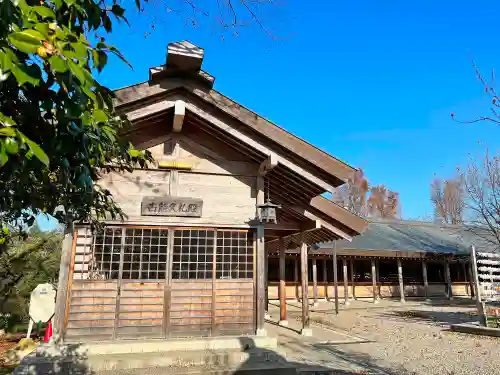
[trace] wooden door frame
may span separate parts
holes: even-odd
[[[256,270],[256,242],[255,244],[256,233],[255,228],[247,228],[201,227],[159,225],[158,226],[121,224],[123,225],[110,225],[104,229],[121,229],[121,236],[118,278],[106,280],[107,282],[116,283],[116,290],[115,313],[112,331],[112,341],[120,340],[118,332],[120,321],[121,299],[123,284],[124,263],[126,240],[126,229],[149,229],[166,230],[168,234],[164,284],[163,305],[163,312],[161,334],[161,338],[167,339],[172,337],[171,324],[172,292],[172,285],[174,242],[174,236],[175,230],[210,230],[214,232],[212,254],[212,266],[211,325],[210,336],[212,337],[218,334],[216,318],[217,309],[216,302],[217,280],[217,244],[218,232],[225,231],[251,232],[253,241],[252,248],[252,281],[253,289],[252,330],[254,334],[257,326],[257,314],[256,307],[257,303],[256,286],[257,279]],[[73,283],[73,266],[70,267],[70,283],[67,294],[67,305],[65,313],[64,331],[64,337],[68,329],[68,317],[70,310],[72,293],[74,292]],[[75,231],[71,256],[71,265],[75,262],[78,231]],[[94,253],[93,246],[95,242],[96,234],[90,233],[91,242],[87,245],[91,248],[92,257]],[[82,279],[82,281],[89,282],[100,282],[104,280],[92,279]],[[131,279],[126,282],[146,282],[142,279]],[[153,281],[160,282],[163,280],[160,279],[156,280],[146,280],[149,282]]]

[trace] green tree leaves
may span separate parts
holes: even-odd
[[[107,44],[103,37],[93,44],[86,36],[88,31],[112,31],[112,17],[126,22],[125,10],[114,0],[96,1],[54,0],[43,3],[7,0],[0,3],[0,149],[0,180],[2,184],[0,198],[0,224],[3,228],[7,223],[17,223],[23,226],[29,225],[39,213],[50,213],[63,224],[77,220],[98,224],[102,217],[123,218],[123,211],[116,205],[108,191],[99,187],[99,180],[103,173],[129,171],[136,167],[142,167],[152,160],[151,153],[136,150],[129,142],[119,136],[130,125],[127,120],[116,115],[113,105],[113,92],[96,81],[94,74],[102,71],[107,65],[109,54],[115,55],[130,65],[116,48]]]
[[[8,38],[9,42],[17,49],[22,52],[29,53],[36,53],[38,48],[41,47],[41,43],[45,38],[43,34],[36,30],[31,29],[27,29],[19,32],[12,33]]]

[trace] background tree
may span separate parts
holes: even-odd
[[[1,220],[4,228],[9,224],[15,223],[22,227],[31,225],[40,213],[50,213],[63,224],[76,220],[95,222],[107,215],[116,218],[123,218],[123,212],[115,203],[109,191],[101,188],[97,181],[103,173],[129,171],[152,160],[150,153],[138,151],[119,134],[129,125],[126,119],[118,116],[113,108],[113,93],[94,79],[93,73],[104,69],[110,53],[124,59],[117,49],[106,44],[103,37],[93,42],[86,37],[91,31],[104,30],[111,33],[112,27],[111,17],[124,20],[124,9],[115,3],[67,0],[41,1],[20,0],[0,2],[0,179],[3,185],[0,197]]]
[[[386,188],[386,185],[378,185],[370,188],[370,196],[367,202],[368,212],[369,216],[376,218],[380,218],[393,219],[400,218],[401,214],[401,206],[399,198],[399,194]]]
[[[335,189],[332,198],[333,201],[346,209],[358,215],[363,216],[367,216],[367,208],[366,204],[367,200],[367,194],[369,190],[368,182],[361,168],[355,171],[345,184]]]
[[[346,183],[335,189],[332,195],[332,200],[339,205],[352,212],[363,217],[369,217],[393,219],[400,218],[401,214],[401,207],[399,194],[386,188],[384,184],[371,187],[362,169],[355,171]]]
[[[495,123],[500,125],[500,98],[496,91],[496,86],[495,71],[492,69],[490,78],[483,76],[481,72],[473,60],[472,61],[473,69],[474,69],[476,77],[483,87],[484,92],[486,93],[490,102],[489,115],[479,116],[471,120],[457,120],[455,113],[451,113],[452,119],[462,123],[468,124],[473,123],[486,121]]]
[[[144,35],[149,36],[157,28],[159,24],[166,22],[169,15],[173,15],[184,20],[186,26],[200,27],[209,22],[211,30],[214,25],[219,27],[223,40],[227,34],[238,36],[242,30],[256,27],[263,31],[267,36],[274,40],[287,39],[290,35],[280,35],[281,33],[275,30],[278,25],[278,14],[277,12],[280,8],[280,3],[270,0],[240,0],[236,1],[228,0],[197,1],[193,0],[148,0],[147,4],[139,9],[143,13],[149,18],[150,29]]]
[[[431,183],[431,200],[433,204],[435,213],[435,220],[448,224],[460,224],[464,222],[465,204],[466,196],[464,186],[464,180],[463,176],[459,176],[448,180],[443,180],[439,178],[435,178]]]
[[[153,159],[148,152],[140,152],[120,135],[130,126],[126,119],[118,116],[113,106],[113,93],[94,78],[96,74],[105,68],[109,55],[115,55],[128,64],[117,48],[107,44],[102,34],[112,32],[114,20],[127,22],[124,8],[115,0],[6,0],[0,3],[0,179],[3,185],[0,194],[0,233],[6,234],[8,224],[17,223],[21,227],[30,226],[40,213],[49,213],[65,225],[76,220],[98,224],[99,220],[107,216],[120,219],[124,217],[123,211],[116,205],[110,192],[100,187],[98,181],[103,173],[130,171],[136,167],[142,167]],[[271,2],[224,1],[206,2],[225,28],[241,26],[245,15],[270,34],[260,19],[259,9]],[[211,15],[190,0],[180,0],[175,4],[185,6],[193,12],[193,16],[201,14]],[[134,1],[139,12],[147,11],[148,2]],[[151,7],[162,2],[152,2]]]
[[[491,155],[487,150],[481,159],[472,159],[465,173],[464,185],[466,194],[467,224],[469,224],[467,228],[475,234],[498,249],[500,249],[500,155]]]
[[[40,283],[57,283],[62,234],[57,232],[43,232],[36,229],[29,231],[26,241],[22,236],[11,236],[5,251],[0,252],[0,307],[2,314],[10,314],[9,321],[14,322],[24,320],[28,315],[29,300],[31,291]]]

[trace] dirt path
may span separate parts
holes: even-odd
[[[380,369],[382,373],[398,375],[403,374],[432,375],[455,375],[468,374],[495,375],[500,374],[500,340],[496,338],[482,337],[455,333],[447,331],[449,324],[476,320],[474,307],[446,306],[428,306],[424,304],[419,306],[343,311],[338,316],[322,313],[312,313],[312,322],[368,339],[369,343],[329,346],[330,355],[349,359],[354,364],[372,366]]]

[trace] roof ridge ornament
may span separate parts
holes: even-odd
[[[200,72],[204,57],[204,49],[186,40],[186,41],[169,43],[167,49],[166,63],[168,68],[174,68],[178,70],[196,72]]]
[[[169,43],[167,47],[166,64],[149,68],[149,81],[156,81],[170,77],[176,77],[189,80],[194,80],[208,89],[212,89],[215,79],[216,78],[201,69],[204,57],[204,49],[186,40],[184,41]]]

